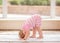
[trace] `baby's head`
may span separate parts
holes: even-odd
[[[19,37],[23,39],[25,37],[25,33],[24,35],[23,30],[20,30],[19,35]]]

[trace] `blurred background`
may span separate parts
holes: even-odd
[[[41,28],[44,29],[55,29],[60,30],[60,0],[0,0],[0,19],[1,17],[0,22],[0,29],[18,29],[22,26],[21,25],[25,20],[25,19],[34,14],[40,14],[42,18],[42,24]]]

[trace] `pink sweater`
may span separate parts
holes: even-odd
[[[41,19],[40,15],[39,15],[36,14],[32,16],[25,21],[22,27],[22,29],[27,31],[28,30],[29,30],[34,27],[36,26],[34,25],[39,26],[41,25]]]

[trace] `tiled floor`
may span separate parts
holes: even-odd
[[[18,43],[16,42],[20,43],[18,42],[29,43],[41,43],[39,42],[44,43],[48,42],[46,43],[50,42],[49,43],[51,42],[52,43],[54,42],[55,43],[59,43],[60,41],[60,32],[58,31],[48,31],[50,32],[46,31],[47,32],[43,31],[43,34],[44,38],[42,39],[33,38],[29,38],[26,40],[20,40],[18,36],[18,31],[6,31],[8,32],[4,31],[5,32],[1,31],[0,34],[0,43],[3,42],[1,43],[6,43],[4,42],[9,43],[7,42],[12,43]],[[38,36],[38,35],[39,34],[35,35]],[[30,36],[32,33],[31,31],[31,33]]]
[[[9,41],[11,42],[7,41],[2,41],[4,42],[0,42],[1,43],[60,43],[60,42],[48,42],[47,40],[47,42],[35,41],[17,41],[19,42],[15,41]]]
[[[60,43],[60,42],[46,42],[34,41],[17,41],[19,42],[13,41],[9,41],[11,42],[3,41],[5,42],[0,42],[1,43]]]

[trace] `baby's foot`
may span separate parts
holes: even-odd
[[[37,37],[38,39],[42,39],[44,37],[39,37],[41,36]]]
[[[30,36],[30,38],[35,38],[37,36]]]

